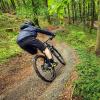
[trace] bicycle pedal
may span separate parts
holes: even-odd
[[[54,67],[58,65],[56,64],[53,65]]]
[[[51,67],[48,67],[48,64],[43,65],[41,66],[44,71],[49,70],[51,70]]]
[[[59,64],[56,62],[52,64],[52,67],[55,67]]]

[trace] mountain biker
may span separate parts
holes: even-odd
[[[25,23],[21,25],[19,34],[17,38],[17,44],[23,49],[31,54],[32,54],[32,55],[37,53],[37,49],[38,49],[43,53],[46,55],[49,60],[49,65],[52,66],[56,64],[52,58],[52,56],[50,50],[46,47],[45,46],[40,40],[36,39],[36,38],[39,32],[40,33],[41,33],[52,36],[53,37],[55,37],[55,34],[46,30],[43,30],[34,26],[36,25],[32,22],[30,21],[26,22]]]

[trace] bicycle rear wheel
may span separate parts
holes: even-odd
[[[37,55],[36,57],[35,55],[35,65],[33,66],[38,76],[43,80],[47,82],[51,82],[55,79],[56,75],[55,69],[51,67],[48,69],[48,68],[48,66],[44,66],[46,64],[45,61],[46,60],[45,56],[41,55]],[[46,67],[47,67],[46,69],[45,67]]]
[[[62,56],[54,46],[52,52],[52,53],[58,60],[61,64],[66,65],[66,64],[63,57]]]

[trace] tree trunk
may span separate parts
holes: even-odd
[[[74,10],[75,22],[77,19],[77,10],[76,1],[75,0],[73,1],[74,5],[73,4],[74,8]]]
[[[91,0],[91,28],[92,30],[94,26],[94,22],[95,12],[95,4],[94,0]]]
[[[96,44],[96,48],[95,49],[96,55],[99,55],[100,57],[100,0],[99,2],[98,15],[98,26],[97,35]]]
[[[82,8],[81,10],[82,6],[81,8],[81,3],[79,1],[79,7],[80,19],[82,23]]]
[[[85,20],[86,22],[85,17],[86,17],[85,14],[85,0],[83,0],[83,23],[85,27]]]
[[[71,23],[70,13],[69,2],[67,6],[68,10],[68,14],[69,24]]]
[[[88,3],[87,12],[87,20],[89,20],[90,12],[90,3]]]
[[[72,15],[73,25],[75,20],[74,17],[75,19],[74,14],[74,3],[73,5],[74,1],[73,0],[71,1],[72,3]]]

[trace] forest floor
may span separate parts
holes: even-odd
[[[45,92],[51,84],[43,81],[39,78],[37,76],[35,72],[32,67],[32,55],[29,54],[25,52],[19,54],[15,57],[10,58],[6,63],[0,65],[0,73],[1,71],[0,78],[0,100],[2,100],[4,98],[6,100],[35,100]],[[67,88],[66,89],[63,94],[59,95],[59,100],[71,100],[72,98],[73,89],[72,84],[73,82],[77,77],[76,71],[73,71],[71,75],[71,77],[68,82],[69,83],[62,83],[65,84]],[[73,49],[71,53],[72,59],[70,60],[70,57],[68,58],[65,57],[67,62],[69,60],[71,61],[69,61],[72,66],[73,62],[77,62],[77,57],[74,50]],[[62,55],[67,55],[70,51],[70,50],[68,51],[69,46],[66,45],[61,43],[57,45],[57,42],[54,41],[53,44],[59,46],[58,48],[62,48],[62,51],[64,51],[63,48],[65,45],[66,51],[67,53],[66,53]],[[42,37],[43,39],[45,38],[43,37]]]

